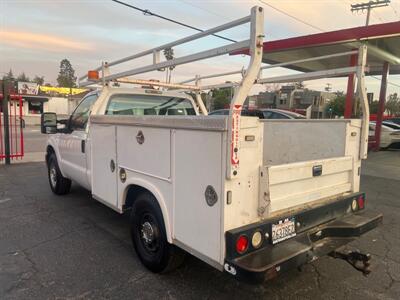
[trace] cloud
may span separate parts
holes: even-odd
[[[4,45],[9,45],[20,48],[36,49],[48,51],[53,52],[74,51],[86,51],[94,49],[90,44],[83,42],[73,40],[62,37],[46,34],[39,34],[31,32],[23,31],[13,31],[8,30],[6,31],[0,31],[0,39]]]

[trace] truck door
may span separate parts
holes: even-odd
[[[97,99],[97,94],[91,94],[83,99],[72,114],[68,124],[70,131],[60,136],[59,150],[60,152],[60,162],[62,165],[62,169],[66,176],[88,189],[90,189],[90,182],[88,178],[86,170],[87,168],[86,158],[87,152],[87,135],[86,128],[91,108],[94,103]]]

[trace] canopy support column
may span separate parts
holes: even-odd
[[[386,61],[383,65],[381,84],[380,89],[379,104],[377,114],[376,124],[375,131],[375,144],[374,151],[379,151],[380,147],[381,130],[382,126],[383,116],[385,109],[385,103],[387,88],[387,80],[389,72],[389,63]]]

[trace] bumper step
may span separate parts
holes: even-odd
[[[275,277],[278,273],[297,267],[314,260],[321,256],[329,254],[338,248],[352,241],[364,233],[376,227],[382,222],[383,215],[367,211],[363,211],[356,214],[347,215],[335,220],[313,228],[308,231],[299,234],[295,237],[270,247],[264,248],[226,262],[228,266],[235,268],[237,277],[242,280],[254,282],[260,282]]]

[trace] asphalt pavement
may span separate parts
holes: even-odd
[[[361,189],[367,192],[367,208],[384,213],[384,224],[377,229],[366,234],[350,246],[372,253],[372,273],[366,277],[342,260],[325,257],[305,266],[301,270],[292,270],[260,285],[248,285],[237,281],[227,274],[221,273],[190,255],[182,267],[172,273],[157,275],[149,272],[141,265],[132,247],[129,234],[129,219],[127,215],[120,215],[91,198],[89,192],[74,184],[69,195],[59,197],[52,194],[48,185],[44,162],[19,164],[8,166],[0,165],[0,299],[289,299],[400,299],[400,170],[400,151],[384,151],[377,153],[371,153],[363,169]]]

